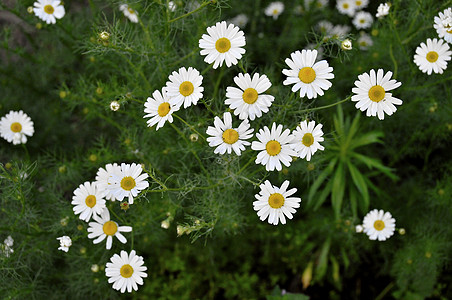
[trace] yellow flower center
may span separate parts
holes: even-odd
[[[106,235],[113,236],[117,231],[118,226],[117,226],[116,222],[112,221],[106,221],[103,226],[103,230]]]
[[[244,92],[242,96],[242,97],[245,103],[252,104],[256,102],[258,98],[258,92],[253,88],[247,88]]]
[[[361,23],[365,23],[365,20],[364,19],[360,19],[359,22]]]
[[[218,52],[223,53],[228,52],[231,47],[231,43],[229,39],[225,38],[221,38],[217,40],[215,44],[215,47]]]
[[[237,131],[233,129],[228,129],[223,132],[222,137],[223,141],[228,144],[233,144],[238,141],[239,137],[239,135]]]
[[[357,6],[360,6],[362,3],[362,1],[357,1],[355,2]]]
[[[452,28],[450,27],[448,27],[447,33],[452,34]]]
[[[309,147],[314,143],[314,139],[312,134],[311,133],[308,133],[304,134],[304,135],[302,139],[302,143],[307,147]]]
[[[165,116],[169,113],[170,109],[170,104],[167,102],[165,102],[161,104],[158,107],[158,114],[160,117],[164,117]]]
[[[431,51],[427,53],[426,58],[428,61],[432,63],[437,61],[438,57],[439,57],[438,53],[434,51]]]
[[[130,278],[134,272],[133,268],[128,264],[126,264],[121,267],[120,272],[121,276],[125,278]]]
[[[22,125],[20,123],[16,122],[15,122],[11,124],[11,128],[10,126],[12,132],[16,133],[21,132],[22,128]]]
[[[362,46],[367,46],[367,42],[365,41],[361,41],[360,44]]]
[[[127,176],[122,179],[120,184],[122,189],[127,190],[125,191],[129,191],[131,190],[136,186],[136,182],[135,181],[131,176]]]
[[[385,227],[385,223],[381,220],[376,220],[374,223],[374,228],[379,231],[383,230]]]
[[[86,197],[85,202],[86,205],[91,208],[95,206],[96,204],[96,197],[94,195],[90,195]]]
[[[384,99],[385,97],[385,90],[380,85],[376,85],[369,89],[368,95],[371,101],[377,102],[377,103]]]
[[[285,200],[282,194],[278,193],[274,193],[269,196],[268,202],[271,207],[275,209],[277,209],[283,206],[285,201]]]
[[[276,9],[274,9],[272,13],[274,14],[272,15],[277,15],[278,14],[278,10]]]
[[[347,3],[343,3],[343,7],[344,9],[348,9],[349,8],[349,4]]]
[[[44,9],[44,13],[45,12],[48,14],[52,14],[54,13],[54,9],[52,5],[45,5],[43,9]]]
[[[316,77],[316,73],[313,68],[309,67],[303,67],[299,72],[298,76],[301,81],[307,84],[308,84],[314,81]]]
[[[272,140],[266,144],[266,149],[268,153],[270,156],[274,156],[280,153],[281,151],[281,145],[278,141]]]
[[[130,14],[135,14],[135,12],[132,8],[128,7],[127,10],[128,10]]]
[[[184,97],[188,96],[192,94],[194,90],[194,88],[193,84],[189,81],[185,81],[180,85],[179,90],[179,91]]]

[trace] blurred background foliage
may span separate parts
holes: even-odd
[[[388,17],[376,20],[368,31],[374,43],[367,51],[360,50],[356,41],[361,33],[353,28],[348,35],[355,47],[347,53],[339,49],[342,38],[324,39],[315,26],[322,20],[352,27],[351,18],[337,13],[333,0],[324,9],[298,0],[286,0],[284,13],[276,21],[262,13],[270,1],[198,1],[204,7],[194,14],[183,15],[196,9],[192,1],[175,1],[177,8],[172,13],[164,0],[129,2],[140,14],[140,24],[130,23],[119,10],[120,1],[64,1],[66,15],[54,25],[46,25],[27,11],[33,0],[5,1],[0,4],[0,83],[1,89],[0,116],[12,110],[23,110],[34,121],[35,133],[23,148],[0,140],[0,240],[10,235],[14,238],[14,253],[8,257],[0,256],[0,295],[6,299],[100,299],[132,298],[137,299],[381,299],[448,299],[452,297],[450,260],[452,251],[452,173],[451,154],[452,119],[451,70],[429,76],[419,71],[412,61],[415,48],[428,38],[436,38],[433,17],[452,5],[452,1],[393,1]],[[251,123],[256,130],[275,121],[293,129],[301,120],[312,119],[323,124],[325,151],[316,154],[310,162],[298,159],[289,168],[269,173],[253,163],[256,154],[249,149],[240,156],[217,156],[197,132],[204,134],[216,115],[223,115],[226,88],[242,67],[250,73],[267,74],[273,85],[269,92],[276,98],[268,114]],[[110,202],[107,206],[134,230],[125,246],[114,242],[112,250],[107,251],[87,238],[87,225],[72,213],[72,192],[84,181],[93,181],[98,168],[113,162],[138,162],[169,188],[164,190],[154,181],[128,210],[121,210],[118,202]],[[157,131],[146,127],[142,104],[153,92],[165,85],[168,75],[183,66],[196,68],[203,72],[204,100],[196,106],[176,113],[191,126],[178,119]],[[301,99],[282,84],[284,60],[292,52],[312,44],[324,48],[323,56],[334,68],[333,86],[324,96],[313,100]],[[383,121],[363,116],[350,101],[334,104],[348,97],[358,75],[373,68],[390,69],[402,84],[393,94],[404,101],[395,114]],[[239,66],[211,70],[199,54],[198,41],[209,25],[235,17],[241,12],[250,18],[244,29],[246,37],[246,53]],[[251,206],[259,185],[266,179],[279,186],[287,178],[303,202],[292,221],[275,227],[259,220]],[[143,257],[148,268],[148,278],[138,292],[123,296],[112,289],[105,276],[104,265],[114,253],[134,248]],[[396,227],[406,229],[405,235],[396,234],[385,242],[370,241],[365,235],[355,233],[355,227],[369,210],[376,208],[390,211],[396,220]],[[74,243],[67,254],[58,250],[57,236],[70,235]],[[379,1],[372,1],[365,10],[375,14]],[[108,106],[116,99],[122,107],[114,113]],[[98,37],[103,30],[111,34],[107,42]],[[168,222],[168,230],[161,227],[162,221]]]

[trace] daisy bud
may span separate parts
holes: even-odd
[[[95,273],[99,271],[99,266],[97,264],[93,264],[91,267],[91,271]]]
[[[362,233],[363,231],[363,226],[361,225],[357,225],[356,224],[355,229],[357,233]]]
[[[168,229],[170,226],[170,222],[167,220],[165,220],[161,222],[161,227],[164,229]]]
[[[341,46],[342,50],[343,50],[347,51],[352,49],[352,43],[350,39],[344,39],[346,40],[342,41]]]
[[[405,235],[406,231],[404,228],[400,228],[398,231],[400,235]]]
[[[65,252],[68,252],[69,248],[72,244],[72,241],[70,237],[68,236],[61,236],[63,237],[59,237],[56,239],[60,241],[60,248],[59,246],[58,250],[61,250]]]
[[[197,142],[199,138],[198,134],[193,133],[193,135],[192,133],[189,137],[192,142]]]
[[[83,254],[85,254],[87,249],[85,248],[87,247],[81,247],[80,249],[80,253]]]
[[[30,6],[27,8],[27,12],[31,14],[33,13],[33,8],[34,7]]]
[[[60,98],[63,99],[67,96],[67,92],[64,91],[60,91],[59,94]]]
[[[77,229],[80,231],[83,230],[83,225],[77,225]]]
[[[426,258],[431,258],[432,254],[431,252],[426,252],[425,255]]]
[[[63,226],[67,226],[68,224],[69,217],[68,216],[64,217],[64,218],[60,220],[60,224]]]
[[[97,159],[97,155],[93,154],[92,153],[89,157],[89,159],[91,162],[95,162]]]
[[[34,26],[39,30],[42,29],[42,23],[38,23]]]
[[[444,196],[445,191],[444,193],[444,189],[439,189],[438,191],[438,195],[442,196],[443,194]]]
[[[118,111],[120,107],[120,103],[117,101],[115,100],[111,102],[110,105],[110,109],[113,111]]]
[[[99,38],[104,41],[107,41],[109,39],[110,35],[108,32],[104,31],[99,34]]]
[[[64,165],[62,166],[60,166],[58,170],[60,174],[61,173],[65,173],[66,171],[66,166]]]
[[[5,164],[5,168],[7,169],[11,169],[12,165],[12,164],[8,162],[8,163]]]
[[[122,202],[120,205],[121,210],[127,211],[125,210],[127,210],[131,207],[130,206],[128,202]]]
[[[177,228],[177,235],[180,236],[184,234],[184,232],[185,234],[187,230],[188,229],[180,225],[178,225]]]
[[[315,169],[315,165],[312,163],[308,163],[307,166],[307,170],[309,171],[313,171]]]
[[[98,87],[96,90],[96,93],[100,95],[101,93],[102,95],[103,91],[102,87]]]

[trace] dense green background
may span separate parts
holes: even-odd
[[[371,29],[374,46],[367,51],[360,51],[355,43],[353,50],[345,53],[338,47],[340,40],[332,39],[323,44],[325,58],[334,69],[333,87],[316,100],[301,99],[282,84],[284,60],[290,53],[323,39],[314,27],[321,19],[352,26],[350,18],[337,13],[332,0],[326,9],[311,8],[297,15],[293,9],[303,1],[284,1],[287,10],[276,20],[265,16],[263,11],[270,1],[215,1],[193,14],[172,22],[189,10],[189,4],[179,0],[176,12],[167,11],[166,1],[135,1],[131,3],[140,14],[142,23],[131,24],[118,9],[119,1],[66,1],[66,16],[54,25],[47,25],[26,11],[33,1],[2,1],[0,55],[1,117],[11,110],[22,110],[34,120],[35,134],[22,148],[0,140],[0,240],[10,235],[14,238],[14,255],[0,258],[0,295],[7,299],[111,299],[131,297],[141,299],[258,299],[281,291],[308,295],[312,299],[447,299],[452,297],[450,260],[452,251],[452,177],[451,150],[452,122],[451,70],[429,76],[419,71],[413,61],[414,49],[428,38],[437,38],[433,25],[434,16],[451,5],[452,1],[393,1],[389,17],[375,21]],[[208,26],[233,17],[244,12],[250,19],[244,30],[247,43],[242,65],[249,73],[267,74],[273,85],[269,92],[276,97],[269,113],[251,123],[256,130],[275,121],[292,129],[306,117],[324,123],[325,151],[316,154],[310,163],[300,159],[281,172],[266,172],[264,166],[247,164],[256,154],[250,149],[241,155],[217,156],[201,137],[196,143],[189,140],[194,129],[204,134],[216,115],[223,115],[226,86],[234,85],[232,78],[242,71],[239,66],[210,70],[199,54],[198,41]],[[72,213],[72,192],[84,181],[93,181],[98,168],[113,162],[139,162],[174,191],[158,192],[160,185],[150,179],[150,189],[139,197],[128,211],[121,211],[117,201],[108,206],[134,229],[125,246],[115,240],[112,250],[106,251],[103,243],[94,246],[87,236],[87,224]],[[184,66],[203,70],[204,102],[178,113],[191,127],[177,120],[157,131],[146,127],[143,103],[152,92],[164,86],[170,73]],[[403,85],[392,93],[404,101],[395,114],[381,121],[358,112],[351,101],[323,109],[311,110],[335,103],[349,96],[358,75],[373,68],[390,69]],[[287,178],[296,189],[302,206],[286,225],[272,226],[259,220],[252,207],[259,183],[266,179],[279,186]],[[136,293],[122,295],[111,288],[103,270],[91,272],[92,264],[104,266],[111,256],[123,249],[143,255],[149,277]],[[355,234],[354,228],[368,211],[375,208],[391,211],[398,228],[406,228],[405,236],[397,233],[385,242],[370,241],[365,234]],[[70,235],[74,242],[68,253],[58,251],[57,236]],[[192,233],[177,237],[176,225],[188,227]],[[173,219],[168,230],[159,227],[169,212]],[[112,99],[121,102],[121,109],[115,113],[108,108]],[[102,30],[110,33],[108,44],[98,39]],[[374,14],[379,3],[373,1],[366,10]],[[349,37],[355,41],[360,33],[353,29]],[[283,299],[306,299],[301,294]],[[69,220],[65,227],[59,221],[67,216]]]

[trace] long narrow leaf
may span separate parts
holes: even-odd
[[[363,207],[368,207],[369,203],[369,197],[368,188],[365,180],[363,175],[361,173],[354,165],[352,162],[348,161],[347,165],[353,181],[358,191],[361,193],[362,197]]]
[[[339,162],[339,163],[333,178],[332,195],[332,204],[336,219],[339,219],[345,188],[345,177],[344,166],[342,162]]]

